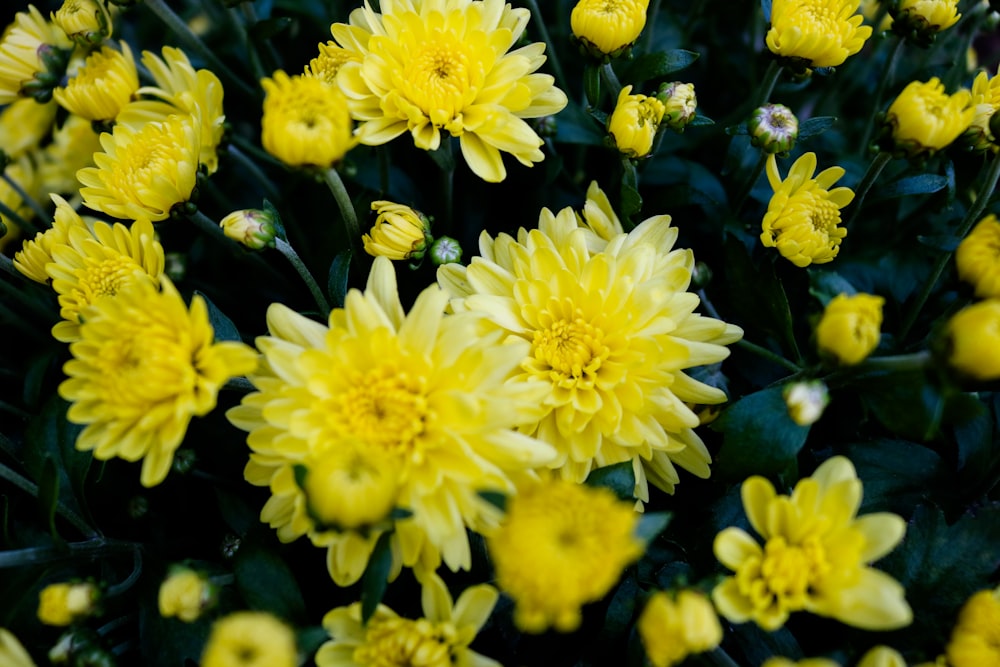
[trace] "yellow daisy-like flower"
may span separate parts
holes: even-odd
[[[498,586],[515,600],[514,622],[524,632],[539,633],[551,627],[561,632],[571,632],[580,626],[582,605],[601,599],[619,579],[624,568],[642,555],[646,544],[634,534],[640,517],[631,503],[620,501],[610,489],[590,487],[556,478],[548,478],[538,482],[525,483],[508,501],[505,519],[498,529],[487,534],[487,543],[496,574]]]
[[[346,62],[353,61],[360,62],[360,56],[357,50],[346,49],[338,46],[336,42],[330,41],[318,45],[319,55],[310,62],[305,68],[304,74],[312,76],[332,85],[336,85],[336,77],[340,69]]]
[[[812,476],[798,481],[791,496],[777,495],[771,482],[757,475],[745,481],[741,490],[744,509],[752,527],[765,541],[763,548],[744,530],[730,526],[715,536],[714,553],[721,563],[734,572],[714,589],[711,597],[720,613],[735,624],[752,620],[768,632],[782,627],[791,612],[803,610],[867,630],[889,630],[909,625],[913,613],[904,598],[904,589],[893,578],[867,565],[891,551],[901,540],[907,526],[902,518],[890,513],[872,513],[860,518],[855,517],[862,498],[862,485],[850,460],[837,455],[823,463]]]
[[[821,353],[828,355],[845,365],[855,365],[864,360],[878,346],[881,337],[882,309],[885,301],[883,297],[862,293],[850,296],[840,293],[828,303],[816,330],[817,345]]]
[[[0,662],[8,667],[37,667],[30,656],[16,637],[10,632],[4,628],[0,627]]]
[[[227,615],[214,623],[201,658],[200,667],[296,667],[299,662],[295,634],[291,628],[270,613],[257,611],[242,611]]]
[[[90,615],[94,610],[100,592],[93,583],[71,583],[65,582],[47,585],[40,593],[37,615],[42,623],[53,626],[67,626]]]
[[[945,148],[953,142],[970,126],[976,115],[976,109],[972,104],[972,92],[963,89],[949,96],[939,78],[935,77],[927,82],[913,81],[908,84],[892,103],[887,111],[886,122],[890,129],[896,148],[909,157],[931,153]]]
[[[65,88],[57,88],[54,92],[55,99],[63,108],[88,120],[95,121],[113,121],[124,106],[129,103],[139,87],[138,74],[131,51],[126,42],[120,42],[121,51],[105,46],[89,55],[84,64],[69,81]]]
[[[35,75],[47,73],[47,68],[44,58],[49,56],[56,49],[72,49],[72,44],[60,28],[46,20],[39,10],[30,4],[27,11],[18,12],[13,23],[7,26],[0,38],[0,105],[10,103],[27,94],[35,81]],[[57,77],[62,73],[54,73]]]
[[[270,335],[256,339],[265,361],[260,372],[250,378],[259,391],[244,398],[243,404],[226,414],[237,427],[250,432],[247,442],[253,452],[244,475],[254,485],[270,486],[272,495],[260,515],[287,542],[307,533],[316,545],[328,547],[328,568],[333,579],[341,586],[355,582],[364,570],[381,529],[365,532],[323,530],[309,515],[306,495],[295,480],[295,465],[321,477],[353,464],[350,456],[325,470],[319,463],[327,456],[339,456],[345,447],[367,448],[375,454],[358,459],[359,483],[340,487],[346,503],[390,499],[394,488],[380,480],[390,466],[397,471],[395,504],[413,515],[396,521],[392,541],[400,565],[433,571],[443,561],[453,570],[471,567],[471,557],[466,528],[480,531],[496,524],[498,511],[477,494],[483,490],[514,492],[513,478],[548,462],[555,455],[550,447],[510,429],[538,412],[539,393],[536,388],[504,382],[527,352],[527,344],[500,345],[499,334],[480,335],[477,316],[443,316],[448,296],[435,286],[424,290],[406,316],[398,296],[394,270],[388,258],[377,257],[365,291],[349,291],[344,308],[331,312],[328,328],[275,303],[267,310]],[[347,516],[328,498],[319,500],[335,518]]]
[[[43,140],[47,139],[52,129],[58,106],[53,100],[42,105],[31,99],[19,99],[0,110],[0,145],[7,158],[16,159],[37,148]]]
[[[185,567],[171,568],[166,579],[161,583],[158,593],[158,609],[161,616],[165,618],[175,617],[186,623],[192,623],[200,617],[205,609],[213,603],[216,589],[203,574]]]
[[[535,43],[507,52],[522,36],[530,16],[529,9],[513,8],[503,0],[392,0],[381,3],[381,14],[374,12],[368,4],[351,14],[350,25],[334,24],[331,28],[334,39],[341,47],[358,52],[361,62],[349,60],[339,69],[338,82],[345,94],[353,117],[360,122],[357,134],[364,145],[382,145],[409,130],[418,149],[435,150],[441,145],[442,130],[460,138],[462,153],[473,172],[488,182],[500,182],[507,176],[500,151],[510,154],[527,167],[543,159],[542,140],[523,119],[552,115],[563,109],[568,102],[564,93],[553,86],[553,76],[535,73],[545,60],[543,43]],[[367,40],[362,38],[358,29],[369,32]]]
[[[841,217],[840,211],[854,199],[853,191],[845,187],[831,188],[846,172],[839,166],[826,169],[813,178],[817,163],[815,153],[809,152],[797,159],[784,181],[779,173],[775,154],[768,155],[766,170],[768,180],[774,192],[762,222],[761,241],[765,247],[776,247],[781,255],[800,268],[832,261],[837,256],[842,239],[847,235],[847,229],[840,227]]]
[[[76,42],[85,46],[96,44],[111,36],[113,27],[110,13],[106,4],[103,0],[65,0],[60,8],[51,15],[52,20],[68,37]]]
[[[871,27],[862,25],[865,18],[858,11],[861,0],[774,0],[771,7],[770,28],[766,36],[767,48],[775,55],[805,61],[807,67],[835,67],[840,65],[850,56],[859,52],[872,32]]]
[[[954,255],[959,278],[973,286],[977,297],[984,298],[1000,298],[1000,222],[995,215],[991,214],[980,220],[967,236],[960,243]]]
[[[331,637],[316,653],[315,660],[318,667],[368,667],[374,665],[381,667],[451,667],[455,665],[470,667],[501,667],[499,663],[468,648],[489,617],[499,596],[495,588],[484,584],[465,589],[455,603],[444,583],[436,574],[430,573],[422,581],[422,599],[423,617],[416,620],[401,617],[385,605],[380,605],[365,625],[361,623],[361,603],[333,609],[324,616],[323,625]]]
[[[378,214],[372,231],[362,237],[365,251],[372,256],[384,256],[394,260],[419,259],[423,257],[428,244],[428,221],[421,213],[407,206],[387,201],[376,201],[371,204],[371,209]]]
[[[662,101],[654,97],[639,94],[631,95],[632,86],[628,85],[621,90],[615,107],[607,122],[608,133],[619,151],[629,157],[636,158],[646,157],[651,151],[653,143],[666,109]]]
[[[137,131],[123,123],[116,123],[112,134],[103,133],[99,139],[104,152],[94,155],[95,166],[78,170],[77,177],[84,186],[79,191],[85,205],[113,217],[136,220],[145,218],[155,222],[168,218],[176,205],[187,202],[196,185],[200,148],[199,120],[190,116],[172,115],[162,122],[149,122]]]
[[[99,299],[81,312],[80,339],[69,346],[73,358],[63,366],[68,378],[59,385],[59,395],[72,403],[66,417],[73,423],[87,425],[75,441],[78,450],[93,451],[94,457],[103,461],[117,456],[129,461],[143,460],[140,482],[148,488],[164,480],[192,417],[203,416],[215,408],[217,392],[229,378],[247,373],[256,368],[257,358],[252,349],[238,342],[213,342],[214,334],[204,299],[195,295],[189,310],[171,282],[165,276],[161,278],[162,292],[147,280],[133,281],[112,298]]]
[[[328,168],[339,162],[356,141],[352,135],[352,123],[347,101],[340,89],[318,77],[301,75],[290,77],[283,71],[276,71],[272,78],[261,80],[266,96],[263,107],[262,130],[262,146],[270,153],[290,166]]]
[[[75,195],[80,185],[76,175],[79,170],[94,165],[94,155],[102,150],[99,135],[93,131],[91,122],[79,116],[71,114],[58,129],[53,132],[52,141],[41,150],[37,170],[39,180],[43,185],[43,191]]]
[[[582,221],[569,207],[554,215],[546,208],[541,212],[538,230],[520,230],[516,239],[504,233],[494,239],[484,232],[480,238],[480,255],[467,267],[451,264],[440,267],[437,280],[453,294],[452,309],[486,314],[488,328],[502,332],[510,342],[525,340],[531,346],[511,380],[515,384],[544,388],[543,417],[522,422],[521,430],[555,446],[560,454],[550,465],[571,481],[582,482],[593,468],[631,460],[636,476],[636,497],[648,501],[648,481],[670,493],[679,480],[674,463],[705,479],[709,476],[710,453],[694,430],[700,420],[687,404],[717,404],[726,401],[725,393],[686,376],[684,369],[720,362],[730,354],[726,346],[743,336],[740,328],[694,313],[700,299],[687,291],[694,262],[691,250],[673,248],[678,233],[666,215],[654,216],[626,235],[606,196],[595,183],[589,188]]]
[[[77,227],[89,232],[89,228],[71,206],[61,196],[53,194],[51,197],[56,206],[53,225],[45,231],[37,233],[33,240],[25,242],[20,250],[14,256],[13,262],[16,269],[23,275],[39,283],[47,283],[50,279],[46,271],[46,265],[52,262],[52,252],[55,247],[68,243],[70,228]]]
[[[838,662],[825,658],[808,658],[797,661],[792,660],[788,658],[779,656],[768,658],[760,667],[842,667]]]
[[[992,590],[982,590],[970,597],[963,607],[946,649],[948,661],[952,667],[984,667],[1000,664],[1000,588]]]
[[[722,640],[722,628],[711,602],[704,594],[691,590],[681,590],[674,598],[662,591],[655,592],[645,605],[636,626],[650,662],[655,667],[670,667],[684,660],[688,655],[705,652],[716,648]]]
[[[1000,378],[1000,298],[990,298],[966,307],[954,315],[947,324],[945,329],[949,346],[948,363],[959,372],[972,378],[984,381],[989,381]]]
[[[937,33],[954,25],[962,15],[957,10],[958,0],[899,0],[898,5],[890,5],[893,9],[894,19],[897,26],[905,25],[907,30],[913,30],[926,35]]]
[[[983,151],[990,150],[996,153],[1000,148],[996,138],[990,129],[990,121],[992,117],[1000,107],[1000,68],[996,76],[990,77],[984,70],[978,73],[973,83],[972,91],[972,102],[975,110],[975,114],[969,127],[965,132],[963,139],[970,143],[975,150]]]
[[[574,7],[570,16],[572,32],[595,56],[617,56],[634,43],[645,27],[649,0],[580,0]]]

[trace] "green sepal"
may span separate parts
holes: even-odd
[[[361,580],[361,614],[362,625],[366,625],[380,604],[388,587],[388,580],[393,560],[391,544],[392,532],[385,532],[380,535],[372,552],[367,566]]]

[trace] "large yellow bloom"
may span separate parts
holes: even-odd
[[[330,575],[342,586],[359,579],[382,529],[332,531],[316,524],[311,513],[350,529],[377,517],[360,513],[366,503],[403,507],[413,515],[394,522],[393,547],[401,565],[433,570],[443,561],[453,570],[471,567],[471,556],[466,527],[479,531],[497,523],[497,510],[478,495],[481,490],[514,491],[513,477],[549,462],[554,453],[550,447],[510,429],[537,414],[538,392],[536,388],[504,382],[527,352],[527,343],[501,345],[499,333],[480,335],[477,316],[443,316],[448,295],[436,287],[425,289],[407,316],[401,306],[391,261],[376,257],[365,293],[352,289],[343,308],[332,311],[328,328],[275,303],[268,310],[269,335],[256,340],[266,362],[251,380],[258,389],[226,415],[238,427],[250,432],[247,441],[253,452],[244,474],[251,483],[272,488],[260,518],[278,530],[279,538],[287,542],[307,533],[316,545],[327,546]],[[356,482],[326,489],[345,496],[342,504],[329,497],[316,498],[310,514],[308,498],[295,480],[294,466],[306,467],[306,490],[310,489],[309,475],[344,480],[352,470]],[[328,467],[321,462],[336,457]]]
[[[48,70],[42,56],[54,48],[65,49],[72,49],[72,43],[60,28],[46,20],[39,10],[30,4],[27,11],[18,12],[13,23],[8,25],[0,38],[0,105],[8,104],[26,94],[25,86],[32,83],[36,74],[44,73]]]
[[[451,667],[455,665],[470,667],[501,667],[499,663],[475,652],[468,647],[488,619],[499,597],[495,588],[484,584],[465,589],[455,603],[444,583],[435,573],[424,577],[422,595],[423,618],[413,620],[401,617],[385,605],[380,605],[365,625],[361,623],[361,603],[333,609],[324,616],[323,625],[331,637],[316,653],[315,660],[318,667],[368,667],[374,665],[381,667]]]
[[[107,45],[88,56],[84,64],[69,81],[65,88],[57,88],[54,92],[55,99],[63,108],[88,120],[109,122],[115,120],[122,108],[131,101],[139,86],[138,74],[131,50],[126,42],[122,41],[120,52]]]
[[[976,116],[976,108],[972,104],[972,92],[963,89],[949,96],[939,78],[935,77],[926,82],[913,81],[908,84],[892,103],[887,111],[886,122],[890,128],[897,149],[909,156],[931,153],[946,148],[968,128]]]
[[[358,136],[365,145],[381,145],[409,130],[417,147],[435,151],[441,144],[442,130],[460,138],[461,150],[472,171],[488,182],[500,182],[507,176],[500,151],[509,153],[527,167],[543,159],[542,140],[523,119],[551,115],[566,107],[566,95],[553,85],[553,76],[534,73],[545,62],[543,43],[533,43],[507,53],[523,34],[531,13],[525,8],[512,8],[505,0],[390,0],[380,3],[382,14],[377,14],[368,3],[351,14],[350,24],[334,24],[330,30],[339,46],[359,52],[362,62],[346,61],[338,73],[338,83],[347,96],[353,118],[359,121]],[[369,33],[365,40],[358,31]]]
[[[574,6],[570,17],[573,34],[579,39],[596,55],[617,55],[636,41],[646,24],[649,0],[581,0]]]
[[[960,279],[974,286],[976,296],[983,298],[1000,298],[1000,222],[994,214],[990,214],[980,220],[970,232],[960,243],[955,253],[957,272]]]
[[[84,186],[79,191],[85,205],[113,217],[136,220],[145,218],[155,222],[168,218],[174,206],[188,201],[196,185],[200,148],[199,119],[188,115],[174,115],[161,122],[148,122],[139,131],[123,123],[116,124],[112,134],[103,133],[99,139],[105,152],[94,155],[95,166],[80,169],[76,176]]]
[[[670,216],[654,216],[626,235],[603,192],[594,183],[590,186],[582,220],[568,207],[555,215],[543,208],[537,230],[520,230],[516,239],[504,233],[494,239],[484,232],[480,238],[480,254],[467,267],[451,264],[439,268],[438,280],[453,294],[452,309],[485,313],[489,329],[503,332],[509,342],[524,340],[531,345],[512,381],[517,384],[544,388],[543,417],[522,422],[521,429],[555,446],[560,454],[552,463],[566,479],[583,482],[592,468],[631,460],[636,473],[636,497],[648,500],[647,477],[657,486],[671,493],[678,478],[674,463],[701,477],[709,477],[710,455],[694,429],[700,421],[685,403],[714,404],[726,401],[725,393],[688,377],[684,369],[719,362],[730,354],[726,346],[742,337],[740,328],[694,313],[700,299],[687,291],[694,260],[690,250],[673,249],[678,231],[670,226]]]
[[[855,194],[847,187],[829,188],[846,173],[842,167],[831,167],[821,172],[813,178],[817,163],[815,153],[809,152],[797,159],[783,181],[780,175],[774,153],[768,156],[766,174],[774,193],[762,222],[761,241],[765,247],[776,247],[781,255],[800,268],[810,265],[830,262],[837,256],[842,239],[846,236],[848,230],[839,226],[841,221],[840,210],[853,200]]]
[[[885,630],[900,628],[912,622],[912,612],[904,597],[904,589],[891,577],[867,565],[891,551],[903,537],[906,525],[901,517],[890,513],[873,513],[857,519],[856,514],[862,498],[862,486],[849,459],[838,456],[825,461],[812,476],[798,481],[791,496],[777,495],[771,482],[755,475],[744,482],[741,491],[744,509],[753,528],[765,541],[763,548],[744,530],[730,526],[717,534],[714,544],[715,556],[734,573],[713,589],[713,600],[721,614],[736,624],[752,620],[768,632],[781,627],[792,612],[804,610],[864,629]]]
[[[83,311],[78,341],[69,345],[73,358],[63,366],[68,378],[59,385],[59,395],[72,403],[66,417],[74,423],[87,425],[77,438],[76,447],[104,461],[116,456],[129,461],[143,460],[140,482],[148,488],[164,480],[192,417],[203,416],[215,408],[217,392],[228,379],[254,370],[257,360],[253,350],[236,341],[215,343],[205,300],[195,295],[189,310],[171,282],[163,276],[161,292],[149,280],[134,281],[113,297],[99,299]]]
[[[766,42],[770,51],[776,55],[806,61],[808,67],[833,67],[841,65],[848,57],[859,52],[872,32],[871,27],[862,25],[864,18],[858,11],[861,0],[774,0],[771,9],[771,26],[766,36]]]
[[[1000,664],[1000,588],[992,590],[982,590],[970,597],[963,606],[947,647],[947,659],[952,667],[983,667]]]

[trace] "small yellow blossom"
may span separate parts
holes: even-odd
[[[988,381],[1000,378],[1000,299],[991,298],[966,307],[953,316],[946,326],[946,335],[950,345],[948,361],[951,366],[963,374],[982,381]]]
[[[59,626],[67,626],[93,613],[99,596],[99,592],[95,585],[90,583],[57,583],[48,585],[40,592],[38,609],[37,614],[40,621],[46,625]]]
[[[1000,298],[1000,222],[993,213],[980,220],[967,236],[960,243],[954,255],[959,278],[975,287],[975,295],[981,298]]]
[[[84,64],[69,81],[65,88],[57,88],[54,92],[55,99],[63,108],[88,120],[108,122],[113,121],[124,106],[131,101],[139,86],[138,74],[131,51],[127,43],[120,42],[121,51],[105,46],[89,55]]]
[[[8,25],[0,39],[0,105],[11,103],[20,97],[38,94],[39,101],[47,101],[45,91],[50,91],[63,72],[50,71],[46,59],[59,58],[58,50],[71,50],[72,44],[61,29],[46,20],[39,10],[32,5],[28,5],[27,11],[18,12],[12,24]],[[35,75],[50,75],[52,82],[39,82]],[[65,63],[65,57],[61,57],[63,68]]]
[[[240,611],[228,615],[213,623],[200,663],[201,667],[296,667],[299,662],[294,631],[270,613],[257,611]]]
[[[227,215],[220,221],[220,225],[227,237],[232,239],[251,249],[260,250],[266,247],[274,247],[275,243],[276,230],[272,214],[265,210],[251,209],[235,211]]]
[[[37,667],[30,656],[16,637],[10,632],[4,628],[0,627],[0,663],[8,667]]]
[[[386,519],[397,503],[401,486],[402,458],[366,446],[363,442],[348,440],[305,459],[304,464],[306,470],[303,488],[310,513],[319,526],[344,530],[365,529]]]
[[[849,459],[837,455],[823,463],[812,476],[798,481],[791,496],[777,495],[771,482],[757,475],[745,481],[741,490],[744,509],[754,531],[764,539],[763,547],[743,529],[732,527],[724,529],[715,538],[713,551],[722,564],[736,573],[715,587],[711,597],[720,613],[734,623],[753,621],[768,632],[780,628],[792,612],[804,610],[867,630],[889,630],[909,625],[913,613],[904,598],[904,588],[889,576],[868,566],[886,554],[900,542],[907,526],[901,517],[888,513],[872,513],[860,518],[855,517],[862,498],[862,486]]]
[[[838,662],[825,658],[808,658],[796,661],[783,657],[771,657],[764,662],[760,667],[842,667]]]
[[[819,420],[829,402],[829,395],[827,387],[821,380],[795,382],[787,385],[782,392],[785,400],[788,413],[793,422],[801,426],[808,426]]]
[[[1000,588],[990,590],[983,590],[976,593],[969,598],[962,608],[946,649],[947,659],[952,667],[986,667],[1000,664]]]
[[[429,242],[428,220],[423,214],[407,206],[387,201],[373,201],[370,208],[378,214],[375,223],[371,231],[363,236],[364,250],[372,256],[385,256],[392,260],[419,259],[423,257]]]
[[[682,131],[696,117],[697,103],[697,98],[693,84],[675,81],[668,84],[661,85],[656,97],[663,102],[664,106],[663,124],[678,132]]]
[[[191,623],[198,619],[206,608],[213,602],[214,588],[204,575],[185,567],[181,567],[172,570],[160,585],[158,596],[158,607],[160,615],[165,618],[175,617],[186,623]]]
[[[771,6],[770,28],[766,36],[766,43],[770,51],[775,55],[804,61],[806,67],[835,67],[840,65],[850,56],[859,52],[873,31],[870,27],[862,25],[864,18],[858,11],[861,0],[774,0]]]
[[[570,14],[572,33],[595,55],[616,57],[635,42],[645,27],[649,0],[579,0]]]
[[[54,100],[41,105],[32,99],[18,99],[5,107],[0,113],[0,149],[8,158],[16,159],[39,147],[42,141],[47,139],[52,129],[58,107]]]
[[[864,360],[879,344],[881,333],[883,297],[862,293],[851,296],[840,294],[829,302],[816,329],[817,346],[822,354],[829,355],[843,365],[855,365]]]
[[[881,645],[874,647],[865,653],[857,664],[857,667],[907,667],[907,663],[897,650],[887,646]]]
[[[774,192],[762,222],[761,241],[765,247],[776,247],[781,255],[800,268],[832,261],[839,252],[841,242],[848,230],[840,226],[841,218],[840,210],[854,199],[853,191],[845,187],[830,189],[846,172],[842,167],[829,167],[813,178],[817,163],[815,154],[809,151],[796,160],[785,179],[781,178],[774,153],[768,156],[766,167],[767,178]]]
[[[653,143],[666,109],[664,103],[656,97],[637,94],[631,95],[632,85],[623,87],[618,97],[616,105],[608,121],[607,127],[610,138],[619,151],[629,157],[636,158],[646,157],[651,151]]]
[[[909,157],[931,153],[945,148],[953,142],[970,126],[976,115],[976,110],[972,103],[972,92],[963,89],[949,96],[938,78],[934,77],[927,82],[913,81],[908,84],[892,103],[887,111],[886,122],[890,129],[896,149]]]
[[[984,70],[978,73],[973,83],[972,91],[972,103],[975,109],[975,114],[972,122],[962,138],[976,150],[982,151],[990,150],[995,153],[1000,150],[1000,146],[990,127],[990,121],[1000,107],[1000,68],[997,75],[990,77]]]
[[[722,639],[722,629],[714,609],[709,599],[701,593],[690,590],[682,590],[673,598],[663,591],[654,593],[647,602],[637,623],[637,629],[649,659],[654,667],[669,667],[682,661],[689,655],[708,651],[717,647]]]
[[[60,8],[51,15],[52,21],[72,40],[86,47],[96,44],[111,36],[113,27],[110,13],[104,0],[65,0]]]
[[[591,487],[554,478],[527,484],[508,500],[506,517],[498,529],[487,535],[487,543],[496,573],[498,586],[515,600],[514,622],[524,632],[539,633],[552,626],[559,632],[571,632],[580,626],[582,605],[601,599],[619,579],[624,568],[642,555],[645,545],[635,534],[639,516],[631,503],[621,501],[608,489]]]

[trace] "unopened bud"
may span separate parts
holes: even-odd
[[[696,116],[697,102],[694,85],[689,83],[672,82],[668,84],[662,84],[656,96],[664,104],[665,110],[661,123],[678,132],[682,131]]]
[[[95,611],[100,592],[94,584],[87,582],[73,582],[49,584],[40,592],[37,616],[42,623],[53,626],[68,626],[76,621],[91,615]]]
[[[819,380],[795,382],[785,386],[783,396],[785,400],[789,416],[795,423],[801,426],[808,426],[819,420],[829,402],[828,390],[825,384]]]
[[[260,250],[266,247],[274,247],[276,231],[272,214],[265,210],[253,209],[246,209],[232,212],[223,218],[220,224],[226,236],[253,250]]]
[[[798,120],[789,108],[780,104],[767,104],[754,111],[747,123],[747,128],[750,135],[752,144],[767,153],[785,155],[791,150],[796,141],[798,133]]]
[[[175,617],[186,623],[191,623],[198,619],[204,611],[216,604],[218,589],[204,574],[183,566],[172,566],[169,571],[167,578],[161,583],[158,594],[158,606],[160,615],[165,618]]]
[[[388,201],[376,201],[371,204],[371,209],[377,213],[375,224],[369,233],[363,236],[364,251],[373,256],[384,256],[394,260],[418,260],[422,259],[431,240],[429,232],[429,219],[418,211],[407,206]]]
[[[71,39],[82,46],[87,47],[99,44],[112,34],[112,24],[111,17],[104,3],[99,0],[65,0],[59,10],[51,15],[52,21]]]
[[[457,263],[461,261],[462,253],[462,249],[458,241],[450,237],[443,236],[434,241],[431,247],[431,259],[435,265],[440,265],[450,263]]]

